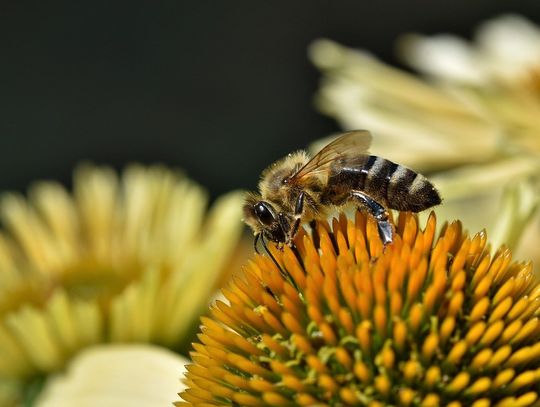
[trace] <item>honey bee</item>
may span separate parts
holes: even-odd
[[[368,131],[361,130],[344,133],[327,145],[318,153],[310,159],[305,151],[295,152],[276,162],[263,171],[258,187],[259,193],[249,192],[246,197],[244,207],[244,220],[252,229],[255,235],[255,248],[260,237],[266,248],[265,239],[275,242],[280,248],[284,244],[291,245],[301,223],[326,217],[330,209],[352,203],[375,219],[382,243],[386,246],[393,241],[393,230],[389,218],[388,210],[419,212],[441,203],[439,194],[432,184],[423,176],[408,168],[381,157],[370,155],[368,151],[372,137]]]

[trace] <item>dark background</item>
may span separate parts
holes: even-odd
[[[446,31],[470,37],[479,22],[504,12],[518,12],[539,23],[540,9],[537,1],[506,2],[502,1],[336,1],[171,1],[122,2],[108,1],[44,1],[31,3],[20,0],[3,0],[0,4],[0,190],[24,190],[34,179],[53,178],[69,185],[73,168],[81,159],[110,164],[119,169],[129,162],[160,163],[185,168],[190,176],[209,188],[213,196],[234,188],[254,188],[261,170],[277,158],[337,129],[333,121],[319,115],[311,106],[319,75],[306,58],[306,47],[315,38],[327,37],[350,46],[367,48],[387,62],[398,63],[394,55],[395,40],[403,32],[414,31],[430,34]]]

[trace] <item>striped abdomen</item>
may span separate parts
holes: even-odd
[[[358,190],[364,192],[388,208],[403,211],[420,212],[441,202],[440,196],[432,184],[423,176],[410,169],[377,156],[366,156],[365,160],[360,164],[352,166],[336,167],[329,179],[329,187],[333,192],[332,196],[338,197],[351,190]]]

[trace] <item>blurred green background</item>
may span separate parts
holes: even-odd
[[[254,188],[260,172],[268,163],[294,149],[301,147],[339,128],[333,121],[318,114],[311,105],[320,75],[307,59],[306,48],[317,37],[327,37],[349,46],[368,49],[385,61],[400,66],[393,51],[397,35],[412,31],[428,34],[448,32],[470,38],[477,23],[502,13],[516,12],[540,23],[540,6],[537,1],[506,2],[502,1],[454,1],[450,2],[418,1],[273,1],[177,1],[113,2],[33,1],[5,0],[0,3],[0,75],[2,82],[0,93],[0,190],[24,190],[32,180],[52,178],[69,185],[74,164],[82,160],[111,164],[118,169],[133,161],[148,163],[158,162],[185,168],[190,176],[208,188],[213,196],[235,188]]]

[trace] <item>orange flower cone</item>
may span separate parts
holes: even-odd
[[[317,222],[312,237],[303,231],[296,237],[296,248],[285,247],[283,251],[269,247],[280,268],[267,256],[257,255],[223,292],[228,302],[216,302],[209,317],[202,318],[202,331],[192,353],[193,364],[189,366],[185,381],[188,387],[178,405],[215,406],[385,406],[524,406],[533,405],[538,399],[540,375],[540,323],[540,285],[534,279],[530,263],[512,262],[510,251],[503,247],[492,254],[484,231],[470,237],[458,222],[443,226],[437,238],[435,215],[431,215],[423,229],[419,228],[417,217],[406,212],[399,215],[393,244],[383,249],[374,221],[357,212],[354,221],[342,215],[329,226],[325,221]]]

